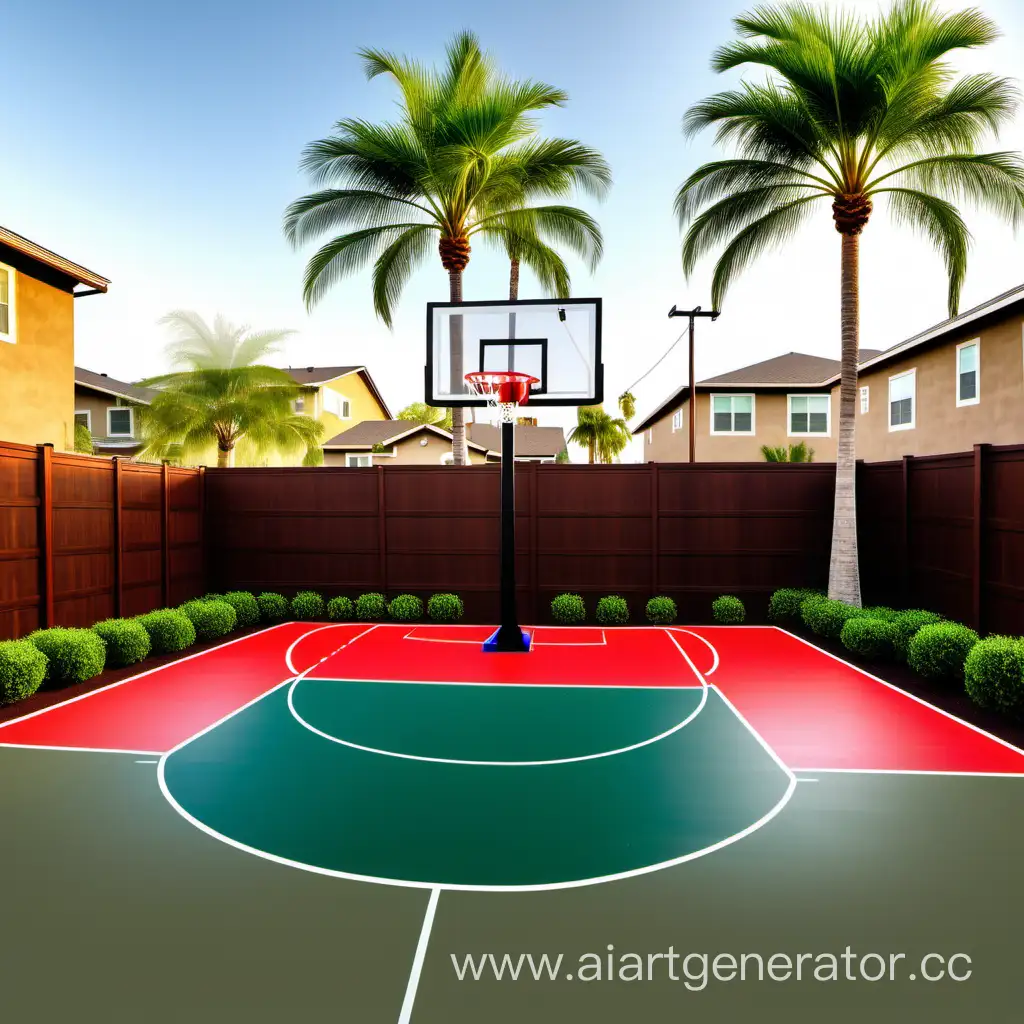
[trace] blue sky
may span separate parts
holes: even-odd
[[[291,327],[297,331],[278,360],[283,365],[366,363],[394,409],[422,397],[423,303],[447,297],[447,280],[439,265],[424,266],[407,291],[392,332],[373,318],[368,274],[353,278],[308,315],[300,298],[304,253],[293,252],[280,231],[282,209],[309,188],[297,168],[302,147],[344,116],[387,119],[394,111],[395,89],[384,79],[366,82],[354,51],[366,44],[436,61],[453,31],[471,27],[510,75],[543,79],[569,91],[570,103],[543,116],[544,133],[579,138],[606,154],[616,182],[605,204],[590,204],[606,234],[606,258],[595,276],[574,266],[574,292],[603,297],[610,399],[661,355],[682,327],[665,316],[669,305],[709,304],[709,267],[684,282],[671,200],[681,180],[715,152],[710,137],[687,142],[678,127],[688,104],[736,80],[708,70],[711,50],[731,37],[730,19],[747,4],[653,0],[592,4],[527,0],[505,5],[400,0],[361,5],[295,0],[288,4],[229,0],[153,5],[111,0],[84,12],[69,0],[37,0],[5,11],[5,69],[9,84],[5,157],[0,163],[0,223],[113,279],[110,293],[77,303],[77,361],[90,368],[129,379],[163,370],[164,333],[155,321],[171,308],[189,308],[261,327]],[[792,350],[835,356],[838,352],[838,240],[825,211],[797,240],[753,269],[730,295],[722,319],[699,330],[698,377]],[[923,242],[876,217],[863,237],[863,345],[885,346],[945,317],[945,281],[940,262]],[[963,307],[1024,281],[1024,242],[989,216],[969,215],[976,242]],[[967,55],[961,67],[1017,74],[1024,40],[1024,12],[1010,0],[981,0],[1007,35],[982,55]],[[493,299],[507,293],[507,268],[495,253],[475,251],[465,279],[465,298]],[[683,346],[637,391],[641,413],[686,380]],[[994,148],[1022,148],[1023,119]],[[529,280],[522,297],[540,295]]]

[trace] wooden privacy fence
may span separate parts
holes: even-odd
[[[88,626],[107,617],[136,615],[166,604],[176,604],[203,592],[203,470],[130,463],[124,460],[59,453],[47,445],[35,447],[0,442],[0,639],[23,635],[36,628],[51,625]]]

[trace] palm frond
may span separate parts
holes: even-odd
[[[411,274],[426,260],[432,247],[431,242],[437,230],[433,225],[419,225],[403,231],[379,256],[373,269],[373,294],[375,311],[389,328],[393,322],[393,311]]]

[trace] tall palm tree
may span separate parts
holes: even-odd
[[[1024,209],[1024,167],[1017,152],[977,152],[985,136],[1009,120],[1018,97],[1010,81],[985,72],[957,78],[945,58],[956,50],[987,45],[999,34],[993,22],[976,9],[943,14],[931,0],[895,0],[891,7],[871,20],[798,2],[760,7],[734,20],[741,39],[719,48],[711,64],[717,72],[752,65],[766,69],[767,80],[719,93],[689,108],[684,123],[689,134],[716,125],[718,142],[734,144],[737,157],[704,164],[683,183],[676,196],[676,211],[684,228],[683,267],[688,275],[707,252],[720,251],[713,275],[712,302],[719,309],[730,283],[758,256],[792,236],[818,203],[830,202],[835,228],[841,236],[841,373],[839,432],[829,595],[854,604],[861,603],[856,539],[854,413],[859,343],[859,240],[879,198],[885,198],[891,218],[924,234],[943,255],[948,275],[948,308],[955,315],[965,274],[970,235],[956,204],[963,199],[992,210],[1016,225]]]
[[[153,377],[142,383],[159,389],[150,406],[142,411],[143,457],[165,457],[172,453],[187,458],[216,444],[218,469],[233,466],[236,446],[243,441],[259,456],[274,451],[289,455],[305,451],[305,464],[314,464],[324,428],[316,419],[293,412],[292,404],[301,391],[287,371],[261,364],[292,331],[278,329],[251,333],[247,326],[236,326],[217,315],[212,328],[195,312],[180,310],[169,313],[159,321],[170,326],[174,336],[166,351],[177,371]]]
[[[451,409],[443,409],[428,405],[424,402],[416,401],[401,410],[398,414],[397,419],[428,425],[434,425],[451,430]]]
[[[449,277],[449,301],[462,302],[462,276],[471,256],[470,240],[477,236],[503,243],[510,233],[529,242],[540,235],[580,248],[599,235],[593,217],[571,206],[550,205],[527,208],[528,183],[544,175],[552,185],[563,180],[599,194],[608,183],[607,165],[597,153],[570,139],[533,140],[533,112],[565,103],[566,93],[544,83],[512,81],[498,75],[473,34],[463,31],[451,41],[443,68],[429,69],[409,59],[373,49],[361,50],[368,79],[388,74],[400,87],[400,115],[397,121],[376,125],[357,119],[340,120],[333,135],[307,146],[302,165],[323,188],[292,203],[285,213],[285,234],[297,245],[338,228],[350,229],[326,242],[306,264],[304,292],[307,305],[313,306],[335,282],[373,261],[373,294],[376,314],[390,326],[394,306],[414,269],[427,259],[435,237],[441,264]],[[456,465],[466,465],[464,412],[453,409],[453,452]],[[453,339],[453,377],[461,372],[458,338]]]
[[[577,424],[570,433],[569,441],[588,449],[588,464],[603,463],[610,463],[629,445],[630,435],[625,419],[614,418],[600,406],[584,406],[577,409]]]

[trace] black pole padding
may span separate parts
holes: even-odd
[[[501,537],[500,560],[500,625],[495,642],[495,649],[504,652],[527,652],[529,647],[517,620],[515,525],[514,442],[514,422],[502,422],[501,427]]]

